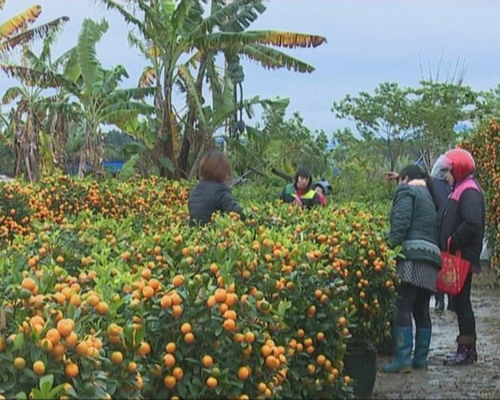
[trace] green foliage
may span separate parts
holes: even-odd
[[[333,137],[333,141],[335,145],[331,156],[337,173],[330,182],[333,188],[331,196],[335,202],[354,201],[383,202],[389,202],[392,195],[393,185],[388,182],[384,175],[388,170],[384,162],[385,158],[383,152],[372,151],[379,144],[375,138],[360,139],[355,137],[353,133],[348,129],[334,132]]]
[[[400,88],[397,83],[382,83],[375,89],[373,94],[362,92],[356,97],[348,96],[338,102],[333,103],[332,110],[338,118],[349,118],[353,120],[360,135],[366,140],[378,137],[383,140],[373,143],[379,151],[385,151],[387,158],[387,169],[394,170],[397,166],[400,158],[405,156],[405,146],[408,141],[413,141],[416,149],[423,156],[423,160],[427,169],[431,168],[432,162],[438,154],[447,149],[457,141],[455,126],[460,122],[473,120],[476,101],[478,94],[469,87],[455,84],[422,81],[419,88]]]
[[[266,107],[264,112],[262,125],[254,129],[248,129],[246,134],[238,141],[229,141],[229,147],[232,157],[234,169],[240,173],[244,172],[248,167],[261,168],[265,171],[275,168],[293,176],[298,166],[307,166],[311,171],[314,178],[319,178],[328,174],[329,166],[329,155],[326,149],[328,139],[324,132],[313,132],[303,124],[303,119],[298,112],[294,113],[291,118],[286,119],[286,109],[287,103]]]

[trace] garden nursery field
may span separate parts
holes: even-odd
[[[387,215],[375,215],[362,205],[352,204],[302,211],[291,205],[265,201],[247,205],[250,215],[244,223],[235,215],[217,217],[215,223],[202,228],[189,228],[187,206],[188,184],[154,178],[131,181],[71,179],[63,175],[44,179],[37,184],[2,183],[2,207],[8,215],[0,220],[3,248],[0,263],[0,289],[2,296],[0,351],[0,393],[7,398],[77,398],[185,397],[276,398],[352,397],[352,379],[343,368],[346,351],[352,347],[373,348],[390,331],[395,291],[394,253],[384,242]]]

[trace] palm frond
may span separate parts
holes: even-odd
[[[284,68],[298,72],[305,73],[313,72],[315,68],[311,65],[288,55],[278,50],[257,44],[258,45],[248,45],[241,48],[238,53],[243,54],[249,58],[260,63],[264,67],[270,69],[277,69]]]
[[[36,5],[27,9],[13,17],[8,20],[0,26],[0,37],[8,38],[23,28],[27,23],[31,23],[35,22],[39,15],[41,14],[42,10],[41,6]]]
[[[28,42],[35,38],[41,38],[45,36],[49,33],[58,30],[65,22],[69,21],[69,17],[61,17],[52,21],[19,34],[4,41],[0,45],[0,53],[9,51],[17,46]]]

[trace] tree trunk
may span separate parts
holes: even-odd
[[[80,151],[80,158],[78,172],[78,177],[83,178],[85,175],[85,169],[88,159],[88,155],[92,133],[92,131],[91,127],[87,125],[86,128],[85,134],[85,138],[84,142]]]

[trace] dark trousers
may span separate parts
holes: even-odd
[[[401,327],[412,327],[412,314],[417,328],[418,329],[431,329],[431,321],[429,311],[429,307],[431,292],[408,283],[402,282],[397,289],[400,296],[398,303],[398,311],[396,321],[396,326]]]
[[[470,299],[472,277],[472,273],[469,273],[467,277],[463,288],[461,292],[457,295],[453,296],[453,303],[458,320],[459,330],[460,335],[467,335],[465,336],[475,335],[475,320]]]

